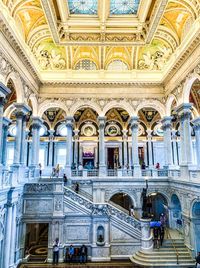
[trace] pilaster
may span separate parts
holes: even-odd
[[[66,174],[67,176],[71,176],[71,170],[73,155],[73,145],[72,140],[73,128],[73,124],[74,118],[70,116],[66,117],[67,136],[66,143],[66,151],[67,149],[66,156]]]
[[[197,168],[200,169],[200,117],[197,118],[192,121],[192,122],[195,133],[196,143],[196,148],[197,164]]]
[[[106,117],[100,116],[102,117],[98,117],[99,127],[99,176],[101,176],[101,177],[106,175],[106,171],[105,154],[105,146],[104,133],[105,127]]]
[[[165,159],[165,167],[170,169],[171,168],[173,164],[172,157],[172,150],[171,133],[171,129],[172,125],[171,123],[172,117],[168,116],[169,117],[164,117],[161,122],[162,124],[162,128],[164,132],[164,141]]]

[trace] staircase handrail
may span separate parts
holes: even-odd
[[[93,201],[93,196],[87,192],[82,189],[79,188],[78,194],[79,194],[88,199],[91,201]],[[70,185],[72,186],[64,186],[67,188],[75,192],[75,185]]]
[[[121,206],[117,204],[112,201],[109,200],[108,203],[117,208],[120,210],[121,210],[125,213],[129,215],[129,211],[124,208]]]
[[[175,252],[177,259],[177,264],[179,264],[179,254],[174,242],[174,240],[171,236],[169,230],[167,230],[167,234],[169,239],[171,240],[171,243],[175,251]]]
[[[95,203],[91,201],[85,197],[82,196],[70,189],[71,188],[64,187],[64,192],[68,198],[69,197],[72,200],[76,202],[90,210],[94,214],[98,213],[98,209],[99,210],[101,211],[101,207],[103,207],[107,214],[111,215],[116,217],[122,221],[133,226],[134,228],[139,230],[140,232],[141,230],[141,223],[139,220],[132,216],[127,215],[127,214],[109,203],[103,203],[101,204]]]

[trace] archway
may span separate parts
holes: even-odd
[[[119,206],[127,210],[128,212],[130,209],[130,207],[134,205],[132,200],[130,196],[126,193],[122,192],[123,193],[117,193],[113,195],[110,199],[110,201]]]
[[[160,220],[160,216],[162,213],[167,216],[166,217],[168,220],[168,203],[166,197],[162,194],[157,192],[153,192],[148,195],[148,199],[147,204],[149,210],[149,214],[151,215],[153,221],[158,221]]]
[[[198,201],[197,201],[193,204],[192,209],[192,224],[193,228],[192,235],[192,239],[194,242],[194,247],[196,251],[196,252],[200,252],[200,202]]]
[[[182,210],[180,201],[177,195],[175,194],[173,194],[171,198],[171,202],[170,215],[170,221],[169,223],[171,228],[176,229],[178,229],[180,232],[182,229]]]

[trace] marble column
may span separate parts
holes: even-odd
[[[124,168],[127,169],[128,165],[128,159],[127,154],[128,156],[128,151],[127,144],[128,144],[127,142],[128,138],[127,134],[128,130],[124,129],[122,130],[123,136],[123,154],[124,152],[123,157]]]
[[[9,204],[7,206],[7,212],[6,225],[5,236],[4,253],[4,259],[3,263],[4,263],[3,267],[5,268],[9,268],[10,256],[11,251],[10,253],[11,240],[13,239],[11,235],[12,235],[12,206],[13,205]]]
[[[66,156],[66,173],[69,177],[71,174],[71,170],[73,155],[73,143],[72,139],[73,127],[73,122],[74,118],[70,116],[66,117],[67,136],[66,141],[66,151],[67,149]]]
[[[172,137],[173,151],[173,157],[174,165],[177,166],[178,166],[178,162],[177,147],[177,141],[176,130],[173,129],[171,133],[172,133]]]
[[[29,139],[29,131],[27,128],[25,131],[25,139],[24,143],[25,141],[24,148],[24,157],[23,162],[26,167],[28,164],[28,153]]]
[[[16,240],[16,223],[17,225],[16,220],[16,204],[13,204],[12,209],[12,227],[11,234],[12,240],[11,238],[10,254],[10,266],[13,267],[14,267],[15,259],[15,248],[16,242],[15,244]]]
[[[0,84],[0,167],[2,162],[3,148],[3,139],[2,141],[3,133],[3,112],[5,101],[6,96],[11,93],[10,89],[9,89],[5,86],[4,85],[1,81]]]
[[[2,139],[3,137],[2,144],[2,165],[5,166],[6,166],[7,154],[7,141],[8,131],[9,125],[11,122],[11,120],[5,117],[3,119],[3,134]]]
[[[172,149],[171,132],[171,128],[172,124],[171,123],[172,117],[168,116],[170,117],[164,117],[161,122],[162,122],[162,127],[164,134],[164,143],[165,161],[165,167],[168,168],[172,167],[173,163],[172,153]]]
[[[138,117],[136,116],[134,117],[132,117],[130,123],[131,123],[132,139],[132,160],[134,172],[134,177],[137,177],[141,175],[141,169],[139,163],[138,146],[138,124],[139,126]]]
[[[153,164],[152,151],[152,130],[148,129],[146,130],[147,134],[147,138],[148,154],[148,164],[150,169],[153,168]]]
[[[192,164],[192,148],[191,129],[190,123],[191,115],[191,109],[192,105],[189,103],[185,103],[181,105],[176,109],[180,119],[180,147],[181,151],[180,164],[182,166],[187,166]]]
[[[196,150],[197,164],[197,168],[200,169],[200,117],[197,118],[192,121],[195,133],[196,143]]]
[[[99,125],[99,174],[100,176],[104,176],[106,175],[106,171],[105,154],[105,146],[104,133],[105,127],[106,117],[105,117],[101,116],[103,117],[98,117]]]
[[[26,114],[31,111],[28,105],[16,103],[15,105],[16,109],[15,116],[16,114],[16,130],[17,128],[15,140],[14,155],[14,161],[13,165],[16,166],[20,166],[20,164],[24,164],[22,162],[22,156],[24,155],[23,151],[24,152],[25,133],[25,126]]]
[[[77,168],[78,166],[78,148],[79,137],[78,133],[79,135],[79,131],[80,130],[76,129],[74,131],[74,162]]]
[[[40,140],[40,129],[42,125],[43,121],[40,117],[32,117],[32,148],[31,155],[32,153],[31,162],[31,166],[37,168],[38,168],[39,162],[39,158]]]
[[[49,143],[48,158],[48,166],[51,167],[53,166],[53,147],[54,133],[55,131],[51,129],[52,130],[47,131],[49,132]]]
[[[141,240],[141,251],[144,252],[151,252],[153,249],[153,238],[151,233],[150,224],[151,219],[144,219],[142,218],[140,219],[141,223],[141,231],[142,235]]]

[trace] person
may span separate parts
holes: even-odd
[[[59,240],[57,237],[53,245],[53,264],[58,264],[59,256]]]
[[[144,161],[143,161],[141,166],[142,170],[145,170],[146,169],[146,165]]]
[[[160,245],[162,246],[164,238],[165,232],[165,227],[161,225],[160,230]]]
[[[66,174],[64,174],[63,177],[64,184],[66,187],[68,179],[67,178]]]
[[[160,221],[162,226],[166,226],[166,223],[167,219],[165,214],[163,213],[161,213],[160,216]]]
[[[79,186],[78,182],[76,182],[75,187],[75,192],[78,193],[79,191]]]
[[[196,267],[199,268],[200,268],[200,252],[199,252],[197,257],[196,258]]]
[[[134,213],[134,209],[133,204],[130,208],[129,213],[129,215],[134,217],[135,216]]]
[[[159,246],[159,231],[158,227],[154,227],[153,232],[154,244],[154,248],[157,248],[158,250]]]
[[[53,178],[56,174],[56,168],[53,167],[52,169],[52,173],[50,178]]]
[[[83,244],[80,249],[80,263],[85,263],[86,262],[87,254],[87,249],[85,245]]]
[[[39,175],[41,179],[42,173],[42,166],[40,162],[39,165]]]
[[[73,245],[70,245],[69,250],[69,261],[70,263],[73,259],[74,253],[74,249]]]
[[[160,169],[160,165],[157,161],[156,168],[156,169]]]

